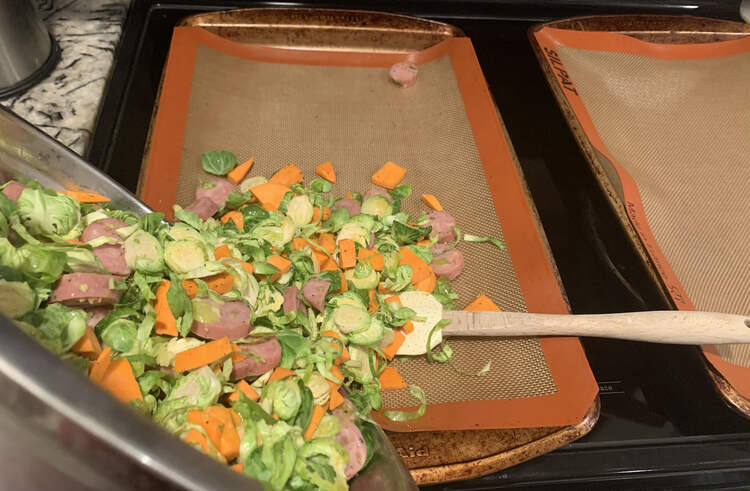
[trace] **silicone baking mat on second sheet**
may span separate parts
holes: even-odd
[[[598,161],[613,181],[631,223],[641,239],[677,308],[684,310],[698,310],[750,315],[750,243],[747,239],[750,222],[750,37],[718,42],[683,44],[651,43],[618,33],[581,31],[542,27],[534,35],[561,90],[588,140],[599,155]],[[702,346],[706,359],[746,398],[750,398],[750,345]]]
[[[461,307],[483,292],[505,310],[566,313],[565,301],[518,175],[517,168],[469,40],[465,38],[450,39],[418,53],[404,54],[311,51],[253,46],[229,41],[196,27],[178,27],[174,32],[149,152],[141,178],[140,196],[154,209],[169,213],[173,202],[184,206],[192,202],[197,181],[208,176],[201,170],[200,153],[213,149],[231,150],[241,159],[256,158],[251,174],[269,176],[284,164],[294,163],[302,169],[306,180],[315,177],[313,168],[325,161],[332,161],[338,177],[333,192],[339,197],[352,190],[368,191],[372,173],[390,159],[408,170],[403,182],[412,185],[415,194],[403,202],[410,214],[426,209],[418,197],[422,192],[435,194],[465,232],[499,237],[508,245],[504,252],[490,244],[460,244],[467,267],[455,284]],[[459,374],[449,366],[411,361],[397,365],[407,383],[420,383],[428,400],[427,416],[408,422],[381,421],[387,429],[402,431],[563,426],[580,422],[593,402],[597,388],[577,338],[450,340],[456,365],[470,372],[491,361],[493,366],[484,378]],[[421,66],[416,86],[403,90],[388,81],[388,69],[393,63],[407,59]],[[384,391],[384,407],[401,408],[417,405],[400,391]]]

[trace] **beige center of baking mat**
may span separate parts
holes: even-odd
[[[750,315],[750,243],[746,240],[750,224],[750,96],[750,53],[707,59],[675,60],[558,46],[558,51],[595,126],[610,153],[630,174],[637,183],[649,227],[696,309]],[[750,350],[747,345],[727,345],[718,347],[721,356],[733,363],[750,366]]]
[[[366,191],[371,187],[370,176],[389,159],[409,170],[403,182],[412,185],[415,195],[404,201],[404,209],[415,216],[426,209],[419,198],[422,192],[434,193],[466,233],[503,238],[449,57],[443,57],[421,66],[417,85],[403,90],[388,82],[387,70],[381,68],[286,65],[243,60],[198,46],[177,190],[177,203],[186,206],[195,199],[196,181],[210,177],[201,170],[199,155],[209,149],[230,149],[242,160],[252,156],[256,160],[250,175],[270,176],[280,167],[291,162],[301,168],[307,180],[315,177],[314,167],[329,159],[336,169],[337,181],[333,193],[339,197],[352,190]],[[476,372],[490,359],[493,367],[483,379],[459,373],[447,366],[428,363],[422,357],[397,365],[406,382],[423,387],[429,404],[471,400],[484,400],[539,396],[554,393],[556,387],[547,367],[541,347],[535,338],[507,340],[451,340],[456,366]],[[465,258],[465,271],[454,283],[461,307],[483,292],[505,310],[527,311],[509,254],[489,244],[459,244]],[[382,393],[385,407],[410,407],[414,402],[407,389]]]

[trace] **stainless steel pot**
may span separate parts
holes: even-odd
[[[60,57],[60,48],[45,26],[32,0],[0,0],[0,99],[22,92],[41,80],[54,68]]]

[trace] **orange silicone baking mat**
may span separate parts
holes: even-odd
[[[468,267],[456,283],[460,308],[484,290],[502,309],[565,314],[568,308],[544,239],[525,190],[524,182],[483,77],[470,40],[458,36],[416,53],[395,53],[302,50],[250,45],[231,41],[197,27],[177,27],[174,32],[148,152],[141,175],[140,196],[149,206],[169,214],[172,203],[189,204],[194,184],[201,176],[199,155],[210,147],[234,151],[240,160],[255,157],[252,173],[268,176],[280,166],[292,162],[299,166],[308,180],[321,160],[332,160],[339,176],[335,190],[339,195],[353,189],[365,192],[371,185],[368,178],[386,160],[394,160],[408,170],[404,182],[412,185],[416,195],[404,201],[405,210],[414,212],[420,208],[418,193],[434,191],[464,229],[501,237],[507,248],[501,251],[488,244],[461,244]],[[383,427],[396,431],[458,430],[563,426],[580,423],[593,403],[598,391],[578,338],[519,338],[487,341],[449,340],[457,360],[475,361],[466,353],[479,352],[494,365],[485,378],[459,374],[447,365],[398,367],[408,383],[427,370],[435,372],[423,386],[428,400],[427,416],[402,424],[383,420]],[[393,63],[407,60],[420,66],[418,84],[403,90],[388,82],[387,71]],[[411,403],[385,393],[384,400],[398,403],[391,410]]]
[[[683,310],[698,310],[750,315],[750,244],[743,239],[750,224],[750,200],[747,187],[750,177],[750,101],[748,87],[750,76],[750,38],[741,27],[735,39],[690,42],[689,34],[676,27],[661,34],[662,41],[655,42],[620,33],[558,28],[543,26],[533,33],[546,63],[577,123],[594,151],[593,158],[609,181],[607,187],[640,239],[676,308]],[[743,397],[750,398],[750,345],[702,346],[706,358]]]

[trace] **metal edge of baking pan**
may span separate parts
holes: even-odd
[[[0,345],[0,412],[4,437],[0,443],[0,481],[5,489],[28,489],[48,478],[44,487],[53,485],[65,489],[165,489],[210,490],[219,487],[223,489],[262,489],[258,483],[252,482],[194,450],[148,419],[140,415],[94,385],[85,377],[66,366],[60,358],[29,337],[4,317],[0,315],[0,329],[3,333],[3,341]],[[142,214],[152,211],[128,191],[66,147],[10,111],[0,108],[0,173],[6,178],[21,176],[36,179],[43,185],[57,190],[72,189],[82,186],[110,197],[114,205]],[[23,470],[7,468],[8,462],[15,463]],[[10,445],[14,455],[4,453]]]
[[[593,147],[557,82],[556,74],[548,62],[533,34],[545,27],[571,30],[615,32],[647,42],[673,44],[710,43],[741,38],[750,34],[750,26],[738,22],[691,16],[657,15],[613,15],[577,17],[534,25],[527,32],[533,49],[550,87],[571,130],[612,210],[618,218],[621,226],[629,238],[640,259],[665,303],[675,308],[667,289],[645,247],[625,211],[621,185],[606,158]],[[716,390],[732,408],[746,417],[750,417],[750,401],[739,394],[719,372],[711,367],[701,352],[706,369]]]

